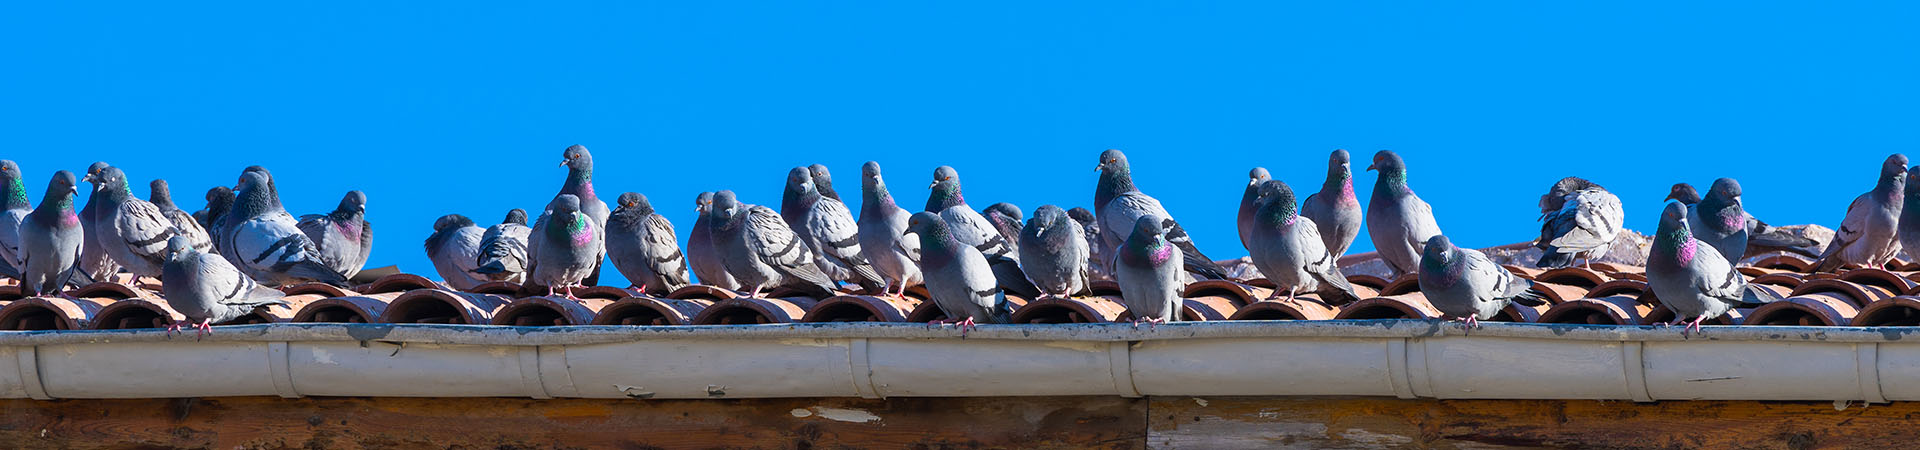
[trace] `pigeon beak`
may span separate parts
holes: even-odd
[[[69,193],[72,194],[77,194],[77,187],[75,186],[69,186]]]
[[[938,184],[938,180],[935,180],[928,185],[929,190],[930,189],[934,188]]]
[[[93,173],[88,173],[82,177],[82,182],[92,182],[97,181]]]
[[[1371,164],[1364,170],[1370,171],[1374,171],[1376,170],[1376,166],[1372,164]]]
[[[566,166],[570,161],[571,160],[566,160],[562,159],[564,160],[557,166]]]

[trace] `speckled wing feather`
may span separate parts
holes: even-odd
[[[794,233],[777,212],[764,206],[750,206],[745,213],[747,238],[754,256],[786,278],[801,281],[831,292],[836,284],[815,265],[812,254]]]

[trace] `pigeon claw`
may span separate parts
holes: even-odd
[[[201,340],[204,336],[212,334],[210,318],[204,319],[198,324],[192,326],[197,330],[196,335],[196,341]]]
[[[960,331],[961,331],[961,336],[965,337],[969,332],[977,327],[973,318],[969,317],[957,323]]]

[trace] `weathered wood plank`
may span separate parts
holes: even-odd
[[[1838,411],[1832,402],[1678,401],[1646,404],[1608,401],[1407,400],[1380,398],[1164,397],[1150,400],[1148,448],[1462,448],[1547,447],[1675,449],[1688,448],[1793,449],[1828,448],[1912,448],[1920,439],[1920,427],[1912,426],[1920,416],[1920,405],[1912,402],[1863,406],[1857,403]]]
[[[1145,400],[1109,397],[863,399],[684,400],[619,400],[472,398],[332,398],[290,399],[249,397],[238,398],[97,400],[0,400],[0,448],[143,448],[147,449],[198,448],[233,449],[326,448],[400,449],[425,448],[619,448],[623,449],[692,448],[1139,448],[1145,442]]]

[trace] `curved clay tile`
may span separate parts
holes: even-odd
[[[1850,325],[1855,326],[1920,326],[1920,297],[1908,296],[1899,296],[1870,304],[1858,311]],[[1,308],[0,313],[5,311]]]
[[[739,297],[743,294],[711,285],[695,284],[680,288],[668,294],[665,298],[685,300],[700,299],[715,302]]]
[[[1609,272],[1606,274],[1616,280],[1630,280],[1644,282],[1648,280],[1643,272]]]
[[[67,292],[74,297],[84,297],[114,299],[141,298],[157,299],[162,297],[150,290],[121,283],[111,282],[96,282]]]
[[[1589,298],[1600,298],[1617,295],[1626,295],[1637,298],[1649,292],[1649,286],[1643,281],[1624,279],[1615,279],[1589,289],[1583,296]]]
[[[1122,295],[1119,286],[1116,281],[1108,280],[1096,280],[1089,284],[1089,295],[1097,297],[1102,296],[1109,296],[1117,298]]]
[[[307,282],[281,288],[280,290],[288,296],[293,296],[307,294],[319,295],[321,297],[345,297],[357,295],[359,293],[339,287],[323,283],[311,282]]]
[[[1587,292],[1601,283],[1590,286],[1567,285],[1541,281],[1535,281],[1530,290],[1541,294],[1551,303],[1555,304],[1585,297]]]
[[[903,295],[909,297],[918,299],[924,302],[931,298],[930,295],[923,284],[919,284],[911,286],[904,290]]]
[[[291,321],[303,323],[372,323],[379,322],[389,307],[389,303],[405,293],[384,293],[378,294],[323,298],[310,302],[299,308]]]
[[[861,295],[840,295],[828,299],[808,309],[800,321],[805,322],[905,322],[908,314],[920,305],[921,301],[912,298],[898,299]]]
[[[1351,274],[1346,277],[1349,283],[1357,287],[1364,286],[1372,289],[1377,292],[1389,285],[1391,281],[1376,276],[1363,274]],[[1270,289],[1276,288],[1271,282],[1267,282],[1267,286],[1260,286]],[[1255,281],[1267,281],[1263,279]]]
[[[495,313],[511,301],[507,297],[484,294],[462,293],[437,289],[417,289],[400,293],[391,299],[386,310],[377,321],[385,323],[432,323],[481,325],[490,324]],[[363,295],[362,297],[376,299],[387,298],[382,294]]]
[[[692,319],[695,325],[765,324],[772,323],[793,323],[805,316],[807,309],[820,302],[810,297],[788,297],[786,298],[737,298],[720,301],[704,309]]]
[[[1512,264],[1503,264],[1501,267],[1516,275],[1530,280],[1546,272],[1546,270],[1537,268],[1524,267]]]
[[[1553,305],[1550,309],[1541,315],[1538,322],[1545,323],[1612,325],[1638,325],[1648,323],[1645,317],[1655,309],[1655,305],[1641,302],[1636,295],[1621,293],[1616,295],[1577,299]]]
[[[177,312],[163,302],[136,297],[116,300],[102,308],[95,317],[91,328],[100,330],[119,329],[165,328],[174,323],[188,320],[185,316]],[[244,316],[228,323],[247,323],[247,317]]]
[[[1790,288],[1797,287],[1804,283],[1804,274],[1785,272],[1757,276],[1749,280],[1749,284],[1759,284],[1779,286]]]
[[[1623,264],[1603,262],[1596,262],[1589,265],[1594,269],[1601,272],[1610,274],[1617,273],[1645,273],[1645,268],[1641,266],[1636,266]]]
[[[1565,267],[1549,270],[1533,278],[1537,282],[1542,282],[1586,288],[1592,288],[1612,279],[1604,273],[1582,267]]]
[[[1740,266],[1735,269],[1738,273],[1751,277],[1758,277],[1772,274],[1793,273],[1799,273],[1794,271],[1778,269],[1766,268],[1750,266]]]
[[[510,303],[494,314],[491,324],[496,325],[521,326],[561,326],[590,324],[601,309],[614,301],[598,297],[571,299],[560,296],[523,297]]]
[[[1793,297],[1829,292],[1844,295],[1848,302],[1857,306],[1862,306],[1877,300],[1894,297],[1897,293],[1884,287],[1855,283],[1837,279],[1812,279],[1804,282],[1791,290],[1788,296]]]
[[[1250,286],[1271,290],[1277,288],[1277,285],[1265,278],[1257,278],[1253,279],[1245,280],[1244,283]],[[1352,276],[1349,277],[1350,284],[1352,281]]]
[[[1379,296],[1383,297],[1417,293],[1420,291],[1417,274],[1409,273],[1401,276],[1390,282],[1385,286],[1377,291]]]
[[[690,325],[694,317],[702,310],[712,305],[714,301],[703,299],[682,299],[636,296],[619,300],[602,308],[594,318],[592,325],[634,325],[647,326]]]
[[[1811,270],[1813,266],[1813,262],[1803,257],[1791,254],[1782,253],[1764,257],[1755,261],[1752,266],[1756,267],[1797,272],[1807,272]]]
[[[1213,296],[1228,299],[1239,305],[1243,305],[1260,299],[1273,292],[1269,289],[1263,289],[1227,280],[1200,280],[1185,286],[1181,295],[1186,298],[1192,298]]]
[[[1751,308],[1735,308],[1720,316],[1704,322],[1713,325],[1739,325],[1752,310]],[[1644,323],[1650,324],[1657,323],[1671,323],[1677,320],[1675,313],[1663,305],[1658,305],[1644,317]]]
[[[0,309],[0,330],[24,331],[33,330],[79,330],[91,328],[98,312],[113,301],[109,299],[80,297],[72,299],[57,297],[30,297],[13,301]]]
[[[1188,321],[1215,321],[1226,320],[1237,312],[1243,303],[1236,300],[1221,296],[1203,296],[1183,299],[1182,318]]]
[[[473,293],[498,295],[510,297],[516,297],[521,295],[522,284],[503,281],[494,281],[481,284],[467,291]]]
[[[1118,296],[1095,296],[1091,297],[1061,298],[1053,297],[1035,300],[1015,309],[1012,318],[1012,323],[1024,324],[1113,322],[1126,311]],[[930,301],[926,306],[932,306]]]
[[[1490,321],[1524,323],[1538,322],[1539,317],[1549,308],[1545,305],[1539,306],[1531,306],[1521,305],[1517,303],[1509,302],[1509,304],[1500,311],[1493,317],[1487,320]]]
[[[1338,314],[1339,310],[1320,301],[1315,296],[1297,296],[1292,302],[1283,298],[1278,300],[1264,300],[1250,303],[1236,311],[1228,320],[1325,320],[1332,319]]]
[[[1839,274],[1839,280],[1865,285],[1882,287],[1895,294],[1902,294],[1913,290],[1920,284],[1901,275],[1883,269],[1873,268],[1865,268],[1847,271]]]
[[[1832,292],[1822,292],[1813,294],[1797,296],[1765,304],[1753,310],[1741,324],[1746,325],[1830,326],[1844,326],[1850,323],[1858,313],[1858,309],[1851,303],[1851,299],[1841,294]]]
[[[1345,306],[1336,314],[1335,319],[1427,319],[1440,317],[1440,313],[1432,307],[1421,293],[1412,293],[1375,297],[1361,300]]]
[[[406,291],[420,289],[440,289],[440,285],[422,276],[404,273],[398,273],[382,277],[365,287],[354,290],[365,293],[373,294]]]

